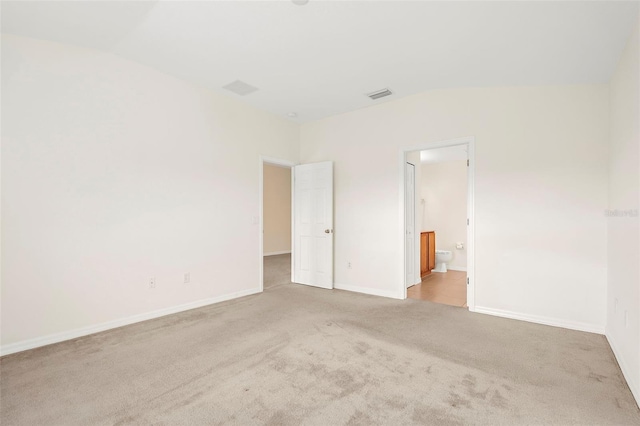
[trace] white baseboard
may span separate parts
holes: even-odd
[[[364,287],[334,283],[334,289],[343,290],[361,293],[378,296],[396,299],[402,299],[402,297],[398,297],[397,292],[372,288]]]
[[[263,256],[269,256],[285,254],[290,254],[291,252],[291,250],[287,250],[289,251],[277,251],[273,252],[263,253]]]
[[[255,288],[206,299],[196,301],[132,316],[63,332],[26,340],[6,345],[0,347],[0,356],[7,355],[76,338],[136,323],[213,304],[229,300],[254,294],[261,292],[260,288]]]
[[[621,356],[614,339],[613,340],[609,334],[604,334],[609,344],[628,385],[637,403],[640,407],[640,383],[638,383],[638,378],[632,377],[631,372],[626,361]]]
[[[465,267],[451,266],[447,265],[447,269],[450,270],[455,271],[459,271],[466,272],[467,270],[467,268]]]
[[[472,312],[474,312],[497,316],[507,318],[519,320],[569,329],[600,334],[604,334],[604,326],[599,326],[591,324],[578,322],[568,321],[560,319],[520,313],[497,309],[482,307],[476,305]]]

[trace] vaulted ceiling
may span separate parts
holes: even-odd
[[[638,3],[609,1],[567,2],[540,1],[530,2],[325,1],[311,0],[304,7],[285,1],[82,2],[34,1],[2,2],[2,32],[93,48],[112,53],[242,100],[257,107],[283,116],[295,111],[299,122],[313,120],[418,93],[429,89],[478,86],[603,83],[608,81],[637,18]],[[260,89],[243,97],[222,88],[236,80],[240,80]],[[370,100],[365,94],[388,87],[394,95],[375,101]]]

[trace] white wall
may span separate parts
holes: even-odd
[[[482,311],[599,332],[604,331],[606,300],[606,221],[603,214],[607,201],[608,85],[596,85],[438,90],[301,125],[301,162],[335,160],[335,280],[337,285],[374,293],[400,296],[402,273],[400,214],[399,149],[429,142],[475,135],[476,147],[475,205],[476,229],[476,308]],[[347,271],[347,261],[352,262],[353,268]]]
[[[264,187],[263,196],[263,227],[264,231],[263,248],[264,255],[279,254],[287,253],[291,252],[291,169],[289,168],[276,166],[265,163],[263,167],[263,173],[264,177],[263,182]]]
[[[629,40],[610,84],[611,140],[609,163],[609,210],[618,210],[621,215],[608,217],[608,277],[607,320],[606,334],[630,387],[634,393],[636,400],[640,401],[640,232],[638,213],[640,206],[640,135],[638,122],[640,118],[639,98],[640,92],[639,41],[638,27]],[[630,210],[635,212],[635,216],[624,215]]]
[[[2,36],[2,347],[5,352],[73,336],[74,331],[87,332],[102,324],[118,324],[133,316],[245,294],[259,290],[258,246],[259,184],[258,163],[261,155],[298,161],[298,125],[111,54],[18,37]],[[191,284],[183,284],[185,272],[191,273]],[[149,289],[150,276],[156,279],[156,289]]]
[[[467,167],[466,160],[459,160],[439,163],[426,163],[422,165],[421,198],[425,200],[423,231],[435,230],[436,238],[436,249],[452,251],[453,257],[448,266],[455,270],[466,270],[467,262],[467,252],[466,248],[467,238]],[[456,242],[461,242],[465,245],[463,250],[456,249]]]

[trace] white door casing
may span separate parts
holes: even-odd
[[[406,191],[405,198],[405,251],[405,285],[409,287],[416,284],[416,279],[415,275],[416,269],[415,261],[416,257],[415,252],[416,239],[415,232],[415,166],[410,163],[405,163],[405,187]]]
[[[329,289],[333,287],[333,162],[322,162],[295,166],[292,170],[293,190],[293,236],[292,259],[293,267],[292,282]]]

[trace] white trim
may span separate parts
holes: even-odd
[[[467,268],[465,267],[451,266],[447,265],[447,270],[458,271],[466,272],[467,270]]]
[[[293,166],[291,168],[291,251],[292,249],[291,258],[291,275],[290,280],[292,283],[296,283],[295,268],[295,264],[297,252],[295,237],[296,235],[296,230],[295,226],[296,218],[296,211],[295,207],[296,205],[295,190],[296,168],[297,167]]]
[[[289,254],[291,253],[291,250],[286,250],[284,251],[278,251],[266,253],[263,254],[264,257],[276,255]]]
[[[416,212],[417,208],[416,203],[416,194],[417,190],[416,177],[416,165],[406,160],[404,167],[405,167],[405,191],[406,189],[406,184],[409,179],[409,170],[413,169],[413,203],[413,215],[412,213],[413,221],[412,232],[414,236],[413,241],[413,247],[414,255],[409,265],[412,269],[411,274],[405,276],[405,287],[408,288],[421,282],[420,275],[421,275],[420,264],[420,259],[421,233],[416,232],[417,226],[416,227],[417,217]],[[407,213],[407,197],[405,197],[405,207],[403,211],[406,216]],[[407,228],[405,227],[404,231],[406,239]],[[405,262],[407,262],[407,256],[405,256]],[[405,265],[405,273],[407,269],[407,265]],[[405,250],[406,248],[406,240],[405,241]]]
[[[372,288],[364,287],[334,283],[334,289],[338,290],[342,290],[360,293],[377,296],[396,299],[401,299],[396,292],[391,292],[391,291]]]
[[[282,159],[266,156],[260,156],[261,163],[267,163],[272,165],[279,166],[285,168],[290,168],[296,165],[297,164],[288,160]]]
[[[605,334],[605,336],[619,365],[621,370],[632,393],[635,399],[637,404],[640,405],[640,383],[636,380],[632,380],[634,379],[628,366],[623,357],[619,356],[620,353],[614,341],[609,334]]]
[[[116,328],[185,311],[234,299],[262,292],[260,288],[254,288],[211,298],[200,300],[127,317],[63,332],[26,340],[6,345],[0,347],[0,355],[2,356],[69,340]]]
[[[469,223],[467,229],[467,277],[468,281],[467,290],[467,304],[470,311],[475,311],[476,300],[475,297],[476,290],[475,273],[475,138],[471,137],[469,141],[468,146],[468,160],[469,162],[467,170],[467,211]]]
[[[264,256],[268,255],[279,254],[275,252],[268,254],[264,254],[263,250],[264,238],[263,198],[264,184],[264,171],[263,167],[265,163],[273,165],[292,169],[295,163],[286,160],[260,155],[259,158],[259,186],[258,190],[259,198],[259,230],[258,228],[259,238],[258,263],[259,267],[259,292],[264,291]],[[293,172],[292,174],[292,209],[293,207]],[[292,233],[292,242],[293,240],[293,231]],[[292,274],[293,272],[293,263],[292,265]]]
[[[524,321],[551,326],[559,327],[574,330],[600,334],[604,334],[604,326],[600,326],[592,324],[579,322],[569,321],[556,318],[546,317],[536,315],[524,314],[516,312],[491,308],[476,306],[473,312],[506,318]]]
[[[469,282],[467,286],[467,303],[469,311],[475,311],[475,215],[474,207],[475,175],[475,138],[472,136],[460,138],[426,143],[400,149],[399,156],[399,205],[400,209],[399,222],[400,234],[402,244],[399,248],[399,261],[402,266],[400,269],[402,276],[398,290],[402,299],[406,299],[406,289],[405,280],[406,274],[405,247],[405,223],[405,188],[404,165],[408,153],[414,151],[419,151],[454,146],[467,145],[469,164],[467,172],[468,177],[467,192],[467,204],[469,224],[467,228],[467,275]]]

